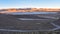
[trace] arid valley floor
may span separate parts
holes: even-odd
[[[60,29],[60,23],[59,22],[60,22],[60,14],[38,14],[36,15],[36,14],[33,14],[33,15],[8,15],[8,14],[0,14],[0,30],[3,33],[4,32],[6,33],[6,32],[36,32],[36,31],[58,31]],[[27,19],[27,20],[24,20],[24,19]],[[31,20],[28,20],[28,19],[31,19]],[[22,19],[23,18],[23,19]],[[32,20],[33,19],[33,20]]]

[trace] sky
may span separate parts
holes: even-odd
[[[60,0],[0,0],[0,8],[60,8]]]

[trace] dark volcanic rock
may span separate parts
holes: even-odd
[[[19,20],[16,18],[12,16],[8,15],[1,14],[0,17],[0,29],[8,29],[21,30],[37,30],[42,31],[51,30],[56,27],[52,25],[52,24],[44,22],[43,20],[43,22],[39,21],[28,21],[30,20],[26,21],[23,21]]]
[[[55,24],[60,26],[60,19],[57,20],[52,23],[56,23]]]

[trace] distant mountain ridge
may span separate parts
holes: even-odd
[[[10,8],[8,9],[0,9],[0,13],[2,11],[14,12],[60,12],[60,8]]]

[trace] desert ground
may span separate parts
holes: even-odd
[[[58,31],[60,28],[60,22],[59,24],[60,20],[60,15],[58,14],[53,15],[55,14],[44,14],[32,15],[12,15],[4,14],[0,14],[0,32],[3,32],[1,33],[6,32],[30,32],[43,31]],[[21,18],[28,19],[26,18],[31,19],[35,19],[33,20],[23,20],[19,18]],[[40,20],[37,20],[38,19]]]

